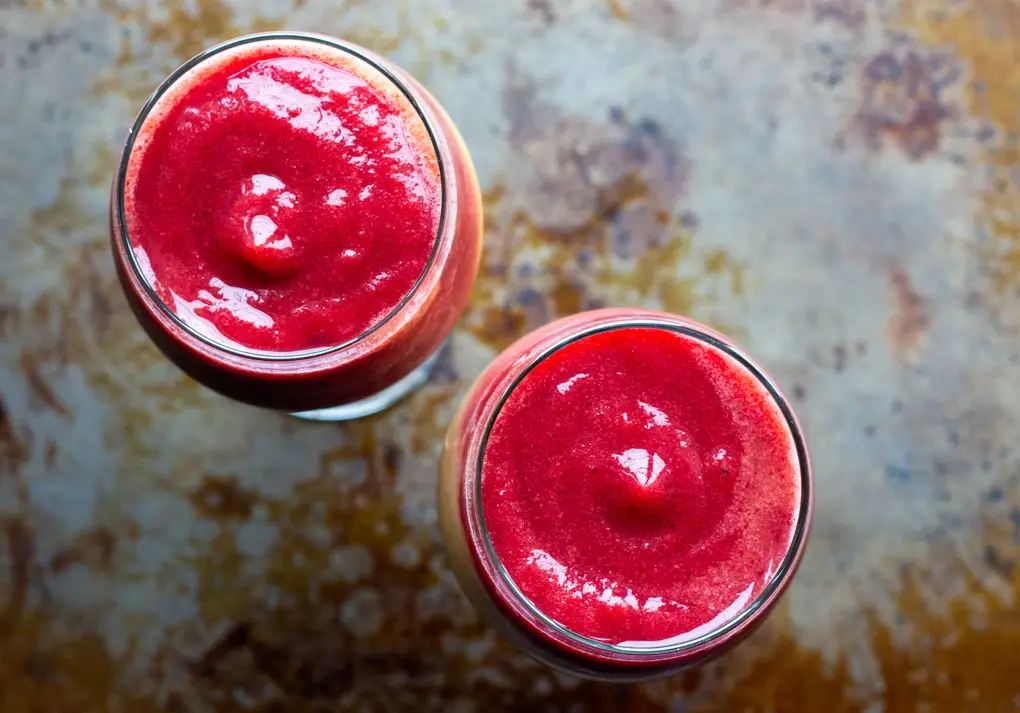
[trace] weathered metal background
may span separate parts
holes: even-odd
[[[237,0],[0,0],[0,707],[4,712],[239,711],[653,711],[998,712],[1020,707],[1020,7],[1016,0],[421,0]],[[105,209],[116,154],[134,112],[157,82],[187,56],[234,34],[273,28],[310,29],[346,37],[392,57],[431,87],[461,127],[476,160],[488,204],[483,272],[440,378],[397,409],[354,426],[316,425],[230,403],[190,381],[159,357],[127,311],[108,254]],[[777,614],[744,647],[699,672],[651,685],[615,689],[552,675],[501,643],[472,613],[451,577],[439,546],[433,493],[441,433],[469,382],[493,354],[519,334],[558,315],[601,304],[661,306],[732,331],[786,386],[807,430],[817,469],[817,523],[802,571]]]

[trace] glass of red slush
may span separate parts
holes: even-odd
[[[575,675],[617,682],[653,678],[706,662],[739,641],[762,622],[792,580],[805,546],[811,518],[812,478],[804,437],[788,402],[764,370],[726,336],[686,318],[651,310],[605,309],[573,315],[536,330],[506,349],[477,379],[449,426],[440,473],[439,520],[449,561],[471,602],[505,637],[542,662]]]
[[[112,189],[111,238],[117,270],[130,306],[149,336],[167,357],[196,380],[230,398],[316,420],[346,420],[380,412],[426,382],[445,341],[465,305],[477,271],[482,236],[481,197],[471,158],[454,124],[438,102],[405,71],[359,46],[319,34],[276,32],[239,37],[209,49],[180,66],[149,98],[131,128]]]

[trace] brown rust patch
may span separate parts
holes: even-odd
[[[952,47],[954,54],[970,68],[970,80],[965,88],[966,102],[971,112],[992,122],[996,132],[992,145],[984,151],[983,159],[988,171],[979,219],[992,235],[991,244],[982,246],[982,255],[991,278],[993,292],[1001,298],[1020,285],[1020,136],[1020,64],[1017,59],[1020,43],[1020,8],[1010,0],[958,3],[948,11],[943,4],[920,0],[907,0],[900,4],[901,22],[922,43],[929,46]]]
[[[7,636],[24,610],[26,604],[31,568],[34,557],[35,547],[34,533],[20,518],[6,518],[2,530],[6,540],[9,559],[11,564],[11,583],[10,592],[6,602],[0,606],[0,633]]]
[[[250,517],[253,509],[259,502],[259,495],[252,491],[244,489],[239,483],[236,476],[225,477],[206,474],[197,488],[190,493],[189,499],[196,511],[207,517],[214,519],[237,519],[243,521]]]
[[[605,305],[645,305],[691,314],[703,300],[712,301],[724,290],[739,296],[745,291],[745,267],[720,249],[700,248],[695,239],[700,220],[683,202],[692,169],[680,141],[650,119],[629,117],[622,109],[611,109],[603,125],[575,116],[562,116],[537,98],[538,89],[513,71],[504,100],[510,124],[510,139],[524,166],[484,195],[486,239],[480,276],[464,324],[479,340],[497,350],[550,319]]]
[[[818,711],[823,710],[833,713],[862,713],[867,708],[851,698],[851,682],[846,662],[841,660],[834,666],[828,665],[818,652],[805,649],[798,644],[792,632],[787,608],[781,605],[771,616],[768,622],[744,644],[712,667],[726,665],[742,671],[725,682],[725,691],[715,691],[707,701],[692,708],[697,713],[724,713],[737,710],[787,710],[787,706],[796,706],[790,710]]]
[[[259,16],[250,24],[241,27],[236,21],[233,9],[224,0],[197,0],[192,3],[126,3],[115,0],[102,0],[101,6],[121,27],[139,27],[144,34],[140,41],[127,34],[121,35],[119,54],[112,70],[98,78],[92,88],[93,94],[118,93],[126,96],[139,108],[164,77],[138,71],[138,66],[156,67],[166,76],[182,62],[218,43],[243,34],[280,29],[284,23],[282,19]],[[161,48],[169,48],[169,56],[161,52]]]
[[[37,363],[30,352],[23,351],[20,361],[21,366],[31,393],[38,403],[64,418],[71,418],[71,413],[67,405],[56,393],[44,376],[40,373]]]
[[[50,204],[32,212],[19,249],[24,249],[31,257],[25,258],[26,269],[36,270],[54,283],[51,289],[41,295],[36,302],[23,310],[22,317],[33,324],[33,339],[26,341],[33,346],[22,351],[21,362],[36,398],[58,412],[65,408],[41,375],[41,365],[56,363],[62,365],[75,361],[96,350],[99,344],[111,335],[117,301],[121,298],[111,259],[107,228],[98,215],[84,208],[88,187],[75,176],[69,173],[60,182],[56,196]],[[56,270],[60,276],[55,280],[51,277]]]
[[[0,477],[14,475],[22,464],[26,462],[30,456],[30,434],[23,432],[14,422],[1,396],[0,398]]]
[[[0,339],[5,338],[8,334],[17,330],[20,324],[20,312],[14,304],[8,303],[0,303]],[[0,280],[0,291],[4,291],[4,285],[2,280]]]
[[[889,267],[889,278],[893,291],[895,300],[893,313],[889,320],[886,331],[886,338],[892,352],[899,360],[912,363],[918,359],[925,343],[927,333],[931,325],[931,316],[924,299],[913,286],[906,271],[900,265],[894,264]]]
[[[813,0],[813,12],[816,22],[834,22],[851,30],[859,30],[865,25],[867,18],[867,10],[868,4],[863,0]]]
[[[0,658],[0,689],[3,693],[4,711],[11,713],[47,713],[59,711],[75,711],[79,713],[103,713],[110,710],[111,702],[115,700],[122,710],[143,710],[155,713],[166,710],[154,700],[134,693],[130,687],[120,684],[120,671],[123,659],[112,656],[100,636],[93,633],[71,633],[43,611],[31,611],[12,619],[13,627],[4,632],[3,654]],[[0,621],[4,621],[8,611],[0,607]]]
[[[528,331],[525,316],[518,310],[499,305],[495,306],[487,305],[480,307],[480,315],[472,327],[472,331],[479,340],[497,351],[501,351],[507,347]]]
[[[605,0],[610,16],[616,20],[625,22],[630,19],[630,13],[624,0]]]
[[[816,653],[802,649],[789,632],[789,611],[782,605],[760,632],[729,656],[736,669],[743,660],[754,660],[748,672],[736,676],[728,693],[714,695],[704,711],[774,708],[779,711],[794,701],[798,709],[864,713],[880,702],[886,711],[926,711],[930,713],[958,713],[965,710],[1014,711],[1020,693],[1014,652],[1020,629],[1016,606],[1020,599],[1020,529],[1020,511],[1008,503],[1020,503],[1020,492],[997,489],[995,504],[986,509],[991,513],[975,534],[985,544],[988,567],[978,572],[961,559],[949,543],[933,543],[930,558],[952,563],[951,574],[934,580],[921,563],[904,563],[894,596],[897,618],[891,622],[874,610],[861,611],[855,624],[869,632],[870,650],[878,661],[878,679],[868,682],[869,691],[861,691],[845,656],[827,666]],[[951,581],[955,595],[947,596],[938,588]],[[932,609],[932,599],[939,601],[938,610]]]
[[[690,39],[694,33],[694,27],[674,0],[605,0],[610,17],[618,21],[628,23],[640,32],[671,40]]]
[[[71,544],[58,550],[50,560],[50,570],[55,573],[60,573],[75,565],[84,565],[93,571],[112,571],[114,567],[121,537],[137,538],[141,532],[137,525],[133,524],[122,532],[116,533],[108,527],[98,527],[80,532]]]
[[[932,52],[924,53],[908,45],[883,51],[870,59],[862,71],[863,104],[857,115],[857,122],[869,147],[873,150],[880,150],[890,141],[913,160],[920,160],[937,152],[945,123],[956,116],[958,110],[943,97],[943,88],[954,79],[955,65],[948,57]]]
[[[409,442],[411,451],[417,453],[432,453],[442,442],[448,424],[447,420],[441,417],[442,413],[449,408],[455,394],[450,387],[442,388],[430,387],[423,392],[413,395],[408,406],[410,417],[415,426]],[[400,454],[399,448],[393,444],[388,444],[384,453],[386,460],[395,463],[390,469],[396,473],[398,469],[396,462]]]
[[[557,19],[557,14],[554,6],[551,0],[527,0],[527,6],[529,10],[538,16],[545,25],[551,25],[555,23]]]

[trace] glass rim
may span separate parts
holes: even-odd
[[[475,465],[471,513],[476,521],[487,557],[494,567],[499,579],[527,613],[574,645],[614,657],[661,659],[677,657],[685,653],[699,649],[717,640],[724,640],[744,626],[785,587],[800,558],[810,522],[811,496],[810,460],[802,431],[786,399],[766,372],[738,347],[727,343],[710,333],[688,324],[680,324],[652,317],[635,317],[608,324],[595,324],[546,347],[506,386],[485,426]],[[680,643],[657,646],[622,646],[584,636],[572,631],[543,612],[516,584],[496,553],[486,525],[482,500],[482,469],[489,438],[503,408],[515,390],[534,369],[559,350],[596,334],[630,328],[650,328],[663,329],[693,338],[719,350],[734,359],[762,385],[779,409],[794,442],[800,474],[800,500],[795,528],[785,556],[767,586],[734,617],[711,631]]]
[[[412,91],[382,59],[366,53],[338,38],[311,33],[292,31],[270,31],[239,36],[215,45],[197,54],[182,64],[163,80],[145,102],[132,124],[120,159],[116,180],[115,208],[117,217],[119,238],[131,269],[147,296],[174,324],[205,345],[234,356],[264,362],[291,362],[316,358],[341,352],[361,342],[382,328],[409,304],[435,266],[449,218],[447,208],[449,189],[449,178],[436,134],[436,124],[428,110]],[[159,295],[142,270],[134,253],[127,224],[125,198],[128,170],[136,140],[141,129],[159,102],[176,83],[205,61],[221,53],[249,44],[279,40],[314,43],[349,54],[379,72],[396,87],[412,107],[424,126],[437,159],[440,188],[440,213],[436,233],[428,259],[421,273],[406,294],[390,311],[360,334],[336,345],[291,352],[274,352],[247,348],[241,345],[227,344],[204,334],[185,322]]]

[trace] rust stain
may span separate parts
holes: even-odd
[[[955,108],[943,99],[942,92],[946,79],[944,75],[951,71],[947,61],[935,54],[924,56],[913,49],[883,51],[869,60],[863,70],[862,82],[864,95],[862,108],[858,112],[857,121],[869,147],[874,150],[882,149],[886,141],[891,141],[912,160],[920,160],[935,153],[939,147],[944,123],[955,116]]]
[[[827,21],[835,22],[853,30],[860,30],[867,20],[866,3],[861,0],[815,0],[813,10],[815,20],[820,22]]]
[[[554,24],[557,20],[557,16],[555,8],[550,0],[527,0],[527,7],[540,18],[540,19],[546,26]]]
[[[48,441],[45,446],[44,451],[44,462],[47,468],[51,469],[55,467],[60,452],[58,444],[54,441]]]
[[[18,328],[20,323],[20,313],[17,307],[13,304],[0,303],[0,340]],[[0,281],[0,291],[4,290],[4,286],[2,281]]]
[[[913,286],[906,271],[900,265],[894,264],[889,267],[889,277],[895,299],[895,307],[886,329],[887,341],[892,352],[899,360],[911,363],[916,362],[925,343],[927,333],[931,325],[931,316],[924,299]]]
[[[513,70],[505,98],[510,125],[510,139],[527,169],[507,176],[484,196],[486,239],[480,276],[464,324],[480,341],[499,351],[524,333],[556,317],[607,304],[657,306],[688,315],[726,291],[739,296],[745,292],[745,266],[724,251],[698,246],[698,216],[683,204],[692,168],[683,151],[682,142],[651,120],[630,118],[622,109],[612,109],[603,125],[574,116],[561,116],[537,98],[538,89]]]
[[[94,570],[109,571],[113,569],[118,546],[118,535],[106,527],[97,527],[78,534],[73,543],[57,551],[50,560],[50,569],[55,573],[60,573],[75,565],[85,565]],[[121,534],[125,536],[136,537],[141,533],[136,525]]]
[[[281,29],[283,19],[260,16],[247,25],[241,26],[236,22],[234,10],[224,0],[197,0],[192,3],[123,3],[116,0],[102,0],[101,8],[123,27],[139,27],[145,35],[139,43],[127,34],[121,36],[119,53],[113,69],[99,77],[92,87],[93,94],[117,93],[124,95],[139,108],[160,81],[183,61],[218,43],[242,34]],[[140,65],[159,68],[156,74],[137,71]],[[167,46],[171,52],[169,59],[156,49]]]
[[[410,444],[411,451],[417,453],[429,453],[434,451],[438,444],[442,443],[448,424],[447,420],[442,417],[444,409],[449,409],[455,394],[452,388],[435,389],[430,387],[427,391],[412,396],[408,405],[415,427],[411,435]],[[389,469],[394,472],[398,471],[397,462],[400,452],[398,448],[391,444],[388,449],[388,459],[392,464]]]
[[[605,0],[610,17],[617,21],[629,23],[635,30],[653,36],[674,41],[680,41],[692,39],[696,29],[674,0]]]
[[[988,568],[978,575],[947,543],[933,546],[933,556],[953,564],[955,596],[938,595],[939,610],[932,609],[932,588],[936,586],[921,563],[904,563],[894,597],[898,620],[891,622],[873,610],[862,611],[856,623],[869,632],[870,649],[878,661],[878,693],[861,691],[855,682],[845,655],[827,666],[816,653],[802,649],[790,632],[788,608],[782,604],[762,630],[729,656],[731,668],[739,668],[741,660],[754,660],[749,670],[733,679],[728,694],[713,696],[711,703],[695,710],[708,712],[751,709],[781,710],[793,700],[800,710],[823,710],[844,713],[865,713],[881,702],[885,710],[954,713],[967,710],[1014,711],[1020,694],[1015,648],[1020,632],[1016,607],[1020,595],[1020,512],[1008,503],[1020,503],[1020,492],[1000,492],[995,516],[989,516],[975,534],[984,544]]]
[[[780,605],[763,627],[744,644],[726,657],[730,660],[708,666],[728,665],[745,671],[725,682],[726,690],[717,692],[707,701],[693,707],[694,713],[724,713],[737,710],[783,711],[793,701],[797,710],[839,713],[864,713],[867,707],[851,698],[851,682],[846,662],[841,660],[834,666],[828,665],[818,652],[805,649],[798,644],[792,632],[787,606]]]
[[[206,475],[196,489],[191,492],[189,499],[196,511],[207,517],[214,519],[237,519],[243,521],[248,519],[259,500],[258,494],[241,487],[236,476],[225,477]]]
[[[114,158],[108,150],[99,147],[90,161],[61,179],[54,201],[32,213],[27,228],[15,238],[24,241],[24,268],[47,276],[53,286],[38,297],[34,303],[19,309],[19,319],[34,326],[21,360],[35,400],[62,413],[61,401],[46,379],[60,376],[69,364],[77,364],[90,388],[115,410],[107,437],[115,440],[131,458],[143,458],[147,450],[143,444],[154,411],[202,401],[202,392],[195,382],[174,371],[168,371],[174,377],[160,382],[132,377],[166,362],[127,309],[112,263],[105,212],[87,208],[94,191],[93,177],[104,171],[112,176]]]
[[[1016,676],[1018,669],[1014,653],[1020,630],[1020,621],[1014,608],[1020,596],[1020,581],[1014,576],[1008,584],[1012,590],[1012,601],[1005,602],[961,563],[960,576],[966,583],[967,593],[948,602],[948,615],[937,615],[930,610],[920,593],[917,576],[906,576],[899,595],[898,609],[906,614],[914,630],[911,643],[905,650],[895,644],[890,629],[871,616],[872,642],[880,661],[885,688],[884,699],[888,710],[903,710],[923,702],[931,713],[956,713],[962,710],[1015,710],[1020,689]],[[973,619],[979,610],[984,624],[975,625]]]
[[[2,398],[0,398],[0,477],[14,475],[20,466],[27,461],[30,456],[30,435],[21,431],[14,422]]]
[[[470,329],[478,339],[495,350],[500,352],[507,347],[528,331],[525,317],[520,311],[500,305],[486,305],[480,307],[481,317]]]
[[[33,349],[22,353],[21,363],[29,379],[37,377],[32,385],[37,398],[59,412],[61,402],[39,375],[38,368],[45,363],[66,364],[94,349],[98,342],[109,336],[114,319],[114,305],[121,295],[109,254],[107,227],[84,207],[83,184],[70,174],[61,179],[56,196],[50,204],[33,212],[24,235],[26,243],[36,248],[33,258],[26,259],[26,269],[38,269],[41,274],[52,274],[54,266],[59,266],[61,276],[58,288],[42,294],[36,303],[27,307],[38,336],[45,333],[50,341],[33,345]],[[80,236],[84,230],[88,235],[70,242],[67,236]]]
[[[68,419],[72,416],[67,405],[56,393],[48,382],[39,371],[38,366],[30,352],[23,350],[20,362],[30,390],[37,401],[63,418]]]
[[[740,297],[744,294],[746,286],[745,278],[746,274],[746,265],[742,262],[735,260],[724,250],[717,249],[706,253],[704,260],[704,269],[706,274],[719,277],[726,277],[729,281],[732,294]]]
[[[0,631],[6,635],[24,610],[26,603],[29,581],[29,572],[35,552],[34,532],[20,519],[8,518],[3,525],[3,532],[6,538],[11,567],[11,590],[7,601],[0,609]]]
[[[630,18],[630,13],[627,7],[625,0],[605,0],[611,17],[619,21],[627,22]]]
[[[1020,150],[1020,64],[1017,60],[1020,44],[1020,6],[1009,0],[960,3],[947,10],[942,4],[916,0],[908,0],[900,4],[901,23],[926,46],[951,47],[955,55],[969,66],[971,77],[964,91],[970,111],[991,121],[997,132],[993,144],[984,153],[983,159],[991,174],[982,194],[982,207],[979,218],[992,234],[992,244],[983,248],[983,256],[990,274],[994,293],[999,296],[1007,295],[1020,284]]]
[[[136,694],[128,687],[119,684],[120,670],[123,659],[112,656],[101,638],[93,633],[71,634],[42,611],[30,611],[12,619],[13,627],[4,633],[4,654],[0,658],[0,689],[3,693],[4,709],[6,713],[48,713],[58,711],[75,711],[79,713],[103,713],[109,710],[114,697],[123,710],[141,710],[157,712],[165,710],[156,700]],[[0,622],[10,613],[0,607]]]

